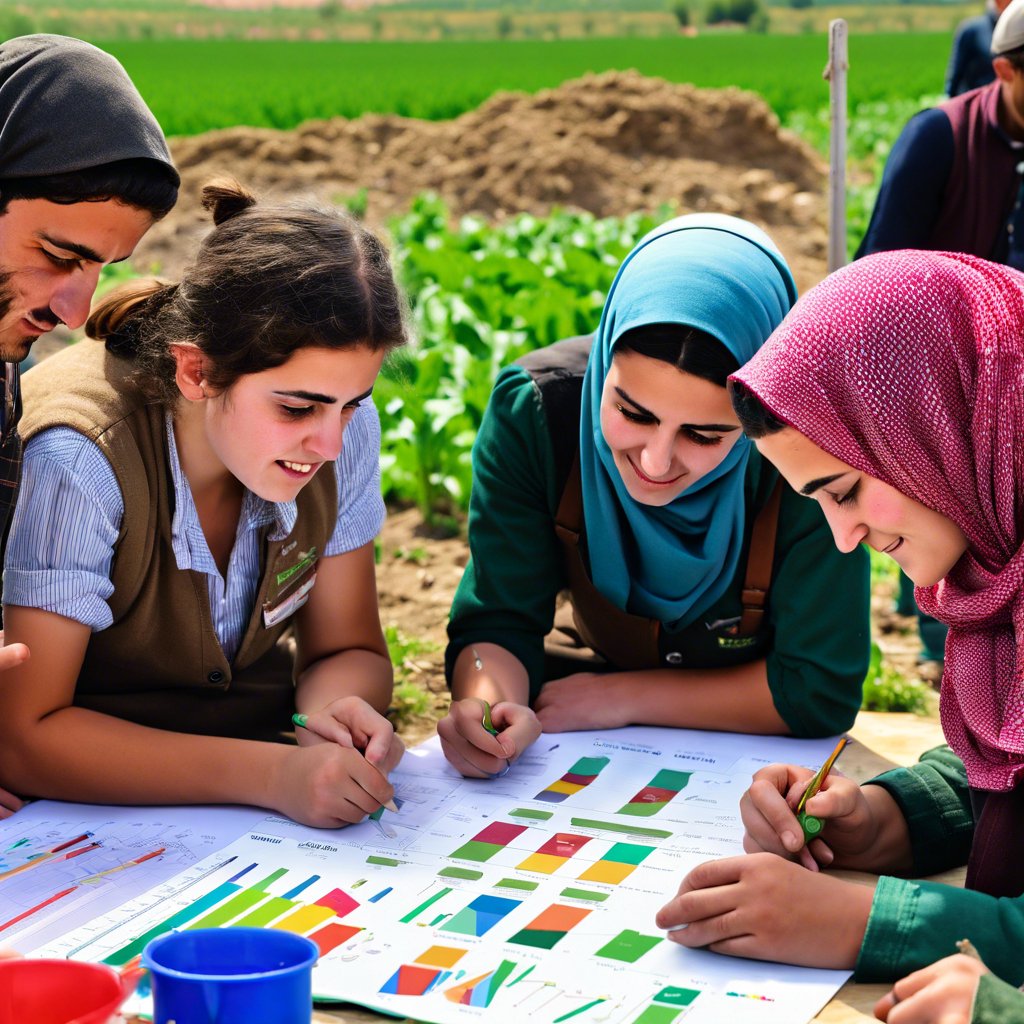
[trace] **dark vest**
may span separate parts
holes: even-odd
[[[1024,157],[1024,150],[1013,146],[998,124],[1000,85],[998,80],[989,85],[949,99],[938,106],[950,120],[953,136],[953,160],[943,199],[942,209],[929,238],[928,249],[961,252],[1004,262],[1007,254],[1003,250],[1005,228],[1016,198],[1020,177],[1015,167]]]
[[[710,636],[704,623],[696,623],[686,629],[687,639],[667,632],[659,621],[624,612],[600,593],[591,580],[584,550],[582,494],[578,460],[582,383],[593,339],[590,335],[566,340],[536,351],[517,361],[530,375],[539,392],[553,449],[556,480],[561,494],[554,527],[562,546],[576,627],[583,641],[621,670],[640,670],[669,667],[707,668],[746,663],[764,654],[769,640],[763,620],[771,578],[781,485],[775,480],[754,523],[750,541],[740,620],[724,637]],[[707,661],[697,653],[702,645],[709,648]]]
[[[266,526],[261,539],[260,584],[249,622],[233,664],[227,661],[214,631],[204,573],[178,570],[171,542],[174,501],[164,406],[147,400],[130,379],[133,365],[108,353],[101,343],[88,340],[65,349],[25,375],[23,385],[27,408],[20,427],[24,440],[49,427],[70,426],[96,443],[109,461],[121,489],[125,510],[111,568],[113,625],[91,636],[76,687],[75,704],[148,726],[180,732],[258,739],[275,739],[288,730],[294,703],[292,660],[283,643],[290,619],[266,627],[264,611],[275,609],[310,578],[338,517],[335,473],[321,470],[299,494],[296,524],[288,538],[271,542]]]

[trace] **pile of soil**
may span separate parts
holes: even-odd
[[[159,265],[163,273],[174,276],[209,223],[198,204],[199,185],[212,174],[227,172],[259,190],[274,194],[312,193],[335,201],[367,189],[367,223],[378,228],[406,209],[412,196],[429,189],[442,195],[455,216],[475,211],[495,220],[522,211],[544,215],[554,206],[577,208],[605,217],[675,202],[680,212],[717,211],[747,217],[768,229],[790,261],[802,290],[824,277],[826,250],[825,204],[826,166],[813,149],[783,129],[766,103],[756,95],[734,89],[704,90],[626,71],[589,75],[537,94],[503,93],[456,119],[438,123],[381,114],[307,122],[291,132],[239,127],[171,141],[172,152],[183,177],[182,199],[174,212],[148,235],[138,250],[137,266]]]

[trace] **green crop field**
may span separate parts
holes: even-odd
[[[124,63],[169,135],[188,134],[240,124],[288,129],[306,119],[379,112],[434,119],[453,117],[478,105],[499,89],[537,91],[591,71],[636,68],[647,74],[708,87],[734,85],[760,93],[784,120],[796,111],[814,111],[828,103],[827,87],[820,76],[827,56],[821,36],[775,36],[736,33],[685,38],[563,40],[555,42],[315,43],[164,40],[102,43]],[[946,33],[856,36],[851,42],[850,98],[853,104],[919,96],[940,92],[950,41]]]

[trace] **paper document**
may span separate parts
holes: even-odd
[[[312,937],[323,953],[314,974],[314,993],[437,1024],[476,1020],[511,1021],[518,1016],[546,1024],[709,1024],[755,1022],[789,1024],[810,1020],[845,980],[848,972],[811,970],[737,959],[679,947],[654,926],[654,916],[688,870],[704,860],[742,853],[738,801],[755,770],[772,761],[787,760],[817,768],[833,747],[831,740],[805,741],[638,727],[610,732],[545,735],[502,780],[464,780],[445,763],[437,740],[408,752],[393,777],[401,810],[336,832],[311,829],[269,815],[235,841],[167,880],[50,943],[46,953],[124,965],[154,937],[174,928],[253,925],[291,930]]]

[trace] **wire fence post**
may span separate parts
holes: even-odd
[[[846,264],[846,157],[847,123],[848,27],[845,19],[833,19],[829,25],[828,63],[822,75],[830,84],[830,148],[829,193],[828,268],[829,274]]]

